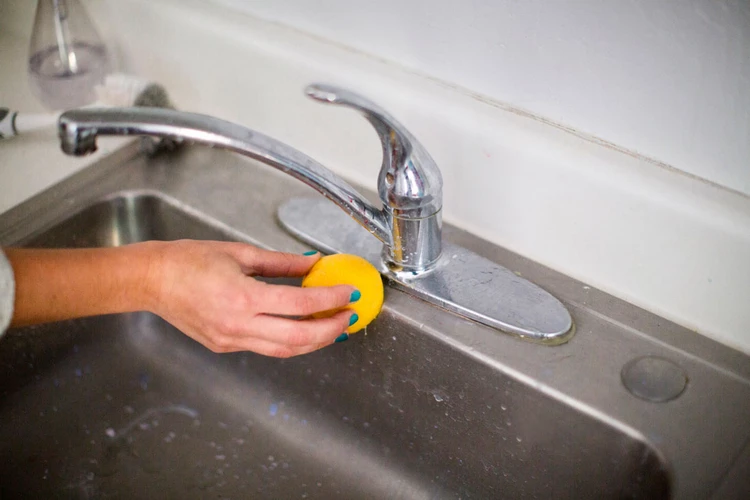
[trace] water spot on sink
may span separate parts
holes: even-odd
[[[151,377],[148,373],[142,373],[139,377],[139,384],[143,390],[148,390],[148,385],[150,381]]]
[[[112,428],[107,428],[105,432],[105,433],[108,437],[113,438],[116,436],[116,433],[114,429]]]
[[[441,390],[434,390],[432,394],[436,402],[442,402],[448,399],[448,397],[446,393]]]
[[[148,420],[153,420],[154,416],[162,414],[180,414],[195,420],[199,415],[198,411],[183,405],[171,405],[162,407],[150,408],[134,419],[129,422],[126,426],[116,432],[112,439],[118,439],[126,437],[133,429],[137,427],[144,431],[152,428]],[[131,407],[126,406],[125,410],[128,414],[133,412]]]

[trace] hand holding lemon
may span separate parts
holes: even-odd
[[[352,295],[352,303],[344,307],[354,311],[358,318],[345,332],[351,334],[361,330],[374,320],[381,310],[384,298],[384,290],[381,276],[377,269],[366,260],[356,255],[336,254],[322,257],[310,270],[302,281],[302,287],[323,287],[339,285],[351,285],[357,289]],[[342,308],[312,314],[314,318],[321,318],[329,317],[342,309]]]

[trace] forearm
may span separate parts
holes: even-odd
[[[75,249],[48,250],[44,249],[5,249],[6,255],[12,266],[16,283],[14,310],[11,326],[17,326],[103,314],[126,312],[149,309],[153,298],[149,279],[160,245],[157,241],[115,248]]]

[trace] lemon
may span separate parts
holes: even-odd
[[[359,317],[357,321],[346,330],[347,333],[354,333],[362,329],[375,319],[381,310],[384,298],[384,291],[382,279],[377,269],[366,260],[356,255],[342,254],[323,256],[310,270],[302,282],[302,287],[317,287],[341,285],[353,285],[361,294],[360,299],[344,307],[354,311]],[[313,314],[314,318],[330,317],[343,308]]]

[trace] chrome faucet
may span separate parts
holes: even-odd
[[[63,152],[83,156],[96,150],[96,136],[101,135],[142,135],[183,139],[228,149],[261,161],[291,175],[316,189],[346,211],[384,244],[388,266],[394,270],[418,273],[434,268],[441,252],[442,177],[434,161],[415,139],[391,116],[372,102],[354,93],[327,85],[311,85],[305,90],[308,96],[321,102],[350,107],[360,111],[377,131],[383,148],[383,158],[378,183],[383,210],[376,209],[345,181],[314,160],[285,144],[247,128],[209,116],[155,108],[93,109],[67,111],[59,119],[59,130]]]
[[[63,152],[74,155],[84,155],[96,151],[96,137],[100,135],[142,135],[189,141],[227,149],[258,160],[291,175],[317,190],[383,243],[382,250],[371,245],[373,240],[359,234],[361,229],[348,218],[319,199],[293,199],[280,209],[280,221],[293,234],[324,251],[344,251],[365,256],[399,287],[440,306],[506,332],[546,344],[558,344],[566,341],[573,333],[572,319],[563,305],[548,293],[504,268],[463,248],[443,244],[441,235],[442,177],[437,165],[421,145],[400,123],[374,103],[352,92],[329,85],[316,84],[306,87],[307,96],[321,102],[349,107],[361,112],[378,133],[383,151],[382,164],[378,180],[378,192],[383,208],[375,208],[348,183],[314,160],[285,144],[245,127],[205,115],[155,108],[78,109],[64,112],[59,119],[59,133]]]

